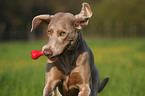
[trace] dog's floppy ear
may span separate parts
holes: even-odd
[[[32,21],[32,25],[31,32],[33,32],[36,28],[36,27],[40,25],[47,24],[49,23],[50,19],[51,16],[49,15],[39,15],[35,17],[34,17]]]
[[[88,25],[89,18],[91,18],[92,14],[93,14],[89,4],[85,2],[82,4],[82,8],[80,13],[76,15],[75,16],[76,20],[75,25],[76,29],[80,29],[83,27],[81,26]]]

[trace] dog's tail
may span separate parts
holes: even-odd
[[[99,86],[98,93],[102,91],[106,85],[109,79],[110,78],[105,78],[100,84]]]

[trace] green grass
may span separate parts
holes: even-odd
[[[105,88],[99,95],[100,96],[144,96],[145,92],[145,82],[144,84],[145,76],[145,39],[129,39],[115,40],[117,39],[108,40],[88,39],[87,41],[94,54],[95,58],[95,63],[99,71],[101,81],[106,77],[108,77],[111,79]],[[40,58],[36,60],[32,60],[30,56],[31,49],[32,50],[41,50],[41,47],[47,42],[7,42],[3,43],[0,43],[0,96],[42,96],[43,89],[45,82],[45,69],[47,57],[41,57]]]

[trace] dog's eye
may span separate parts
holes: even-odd
[[[66,33],[67,32],[63,32],[59,33],[60,36],[64,36]]]

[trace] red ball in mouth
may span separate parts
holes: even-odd
[[[41,51],[33,50],[32,52],[31,50],[31,55],[32,59],[36,59],[45,54],[43,54],[43,51]]]

